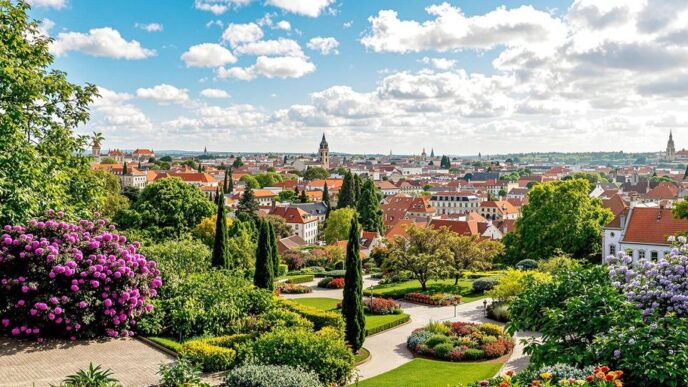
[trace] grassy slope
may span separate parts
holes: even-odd
[[[501,363],[452,363],[418,358],[384,374],[359,382],[358,387],[394,387],[403,386],[426,387],[440,387],[464,385],[492,377],[498,372],[502,365]]]

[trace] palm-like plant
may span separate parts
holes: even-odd
[[[118,380],[112,377],[113,373],[110,369],[104,370],[103,371],[100,365],[94,366],[93,363],[89,363],[88,370],[78,370],[75,374],[67,376],[62,382],[61,386],[68,387],[112,387],[119,386]]]
[[[92,137],[92,145],[95,147],[100,147],[101,144],[104,139],[104,137],[101,132],[95,132],[94,130]]]

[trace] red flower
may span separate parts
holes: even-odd
[[[591,375],[590,375],[586,377],[586,381],[591,383],[592,382],[594,381],[594,377]]]

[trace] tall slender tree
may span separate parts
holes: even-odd
[[[308,203],[309,201],[309,199],[306,192],[306,189],[304,188],[301,193],[299,197],[299,202],[302,203]]]
[[[384,230],[383,217],[383,213],[379,205],[379,201],[375,186],[372,180],[366,180],[363,187],[361,196],[357,205],[357,209],[360,223],[363,229],[367,231],[376,231],[382,234]]]
[[[228,265],[227,258],[227,247],[228,237],[227,222],[224,203],[224,194],[221,189],[216,192],[217,215],[216,222],[215,235],[211,263],[213,267],[219,268],[223,268]]]
[[[323,203],[326,207],[326,220],[328,216],[329,218],[330,208],[330,202],[329,191],[327,181],[325,181],[323,192]]]
[[[225,169],[224,174],[223,183],[222,188],[223,186],[223,191],[226,192],[228,191],[228,171],[229,170]]]
[[[232,194],[234,189],[234,184],[232,172],[233,168],[229,167],[228,178],[229,179],[228,184],[227,193]]]
[[[127,175],[128,173],[128,167],[127,162],[124,162],[123,164],[122,175]]]
[[[255,218],[259,209],[259,205],[255,198],[255,195],[252,188],[247,184],[244,192],[241,197],[237,206],[237,216],[243,213],[250,216],[250,217]]]
[[[354,207],[356,202],[357,203],[361,196],[362,189],[363,183],[361,177],[357,174],[353,174],[353,178],[354,184],[353,183],[354,189]]]
[[[273,266],[273,271],[275,279],[279,274],[279,266],[280,262],[278,248],[278,240],[276,234],[275,229],[272,223],[267,221],[269,228],[269,240],[270,250]]]
[[[344,177],[341,189],[339,190],[337,208],[344,208],[348,207],[353,208],[356,206],[355,195],[354,178],[349,170],[344,176]]]
[[[254,275],[254,285],[259,288],[273,290],[274,272],[274,264],[272,258],[269,231],[269,226],[268,221],[258,220],[259,226],[258,225],[259,230],[256,254],[256,264]]]
[[[345,322],[345,340],[351,347],[354,353],[358,352],[362,346],[365,339],[365,318],[362,298],[363,296],[362,269],[360,257],[360,247],[359,226],[355,216],[351,222],[345,264],[345,279],[343,293],[342,308],[342,312]]]

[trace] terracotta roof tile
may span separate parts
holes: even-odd
[[[631,243],[640,243],[664,245],[668,245],[667,237],[680,232],[684,232],[688,231],[688,220],[674,218],[669,208],[653,208],[635,207],[631,211],[623,241]]]

